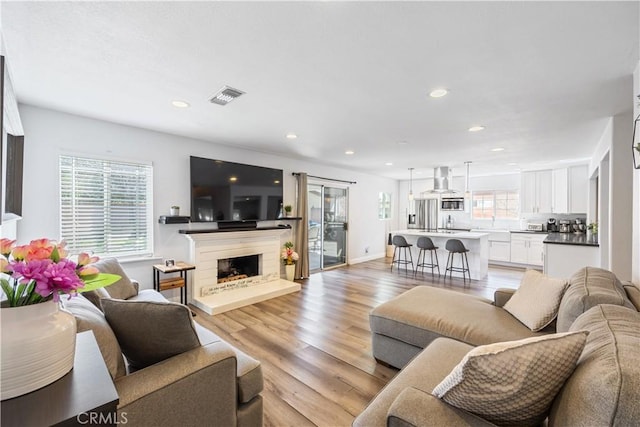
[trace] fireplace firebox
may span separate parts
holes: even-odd
[[[217,283],[224,283],[256,276],[260,275],[260,259],[261,255],[257,254],[253,255],[243,256],[231,258],[218,259],[217,264],[218,266]]]

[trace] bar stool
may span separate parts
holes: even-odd
[[[420,249],[417,260],[415,274],[417,274],[418,268],[422,269],[421,271],[424,275],[424,268],[426,267],[431,269],[431,273],[433,277],[435,267],[438,269],[438,274],[440,277],[439,263],[438,259],[437,252],[438,247],[435,246],[433,242],[429,237],[425,236],[420,236],[417,241],[416,246]],[[430,254],[430,258],[431,262],[429,263],[426,262],[426,254],[427,250]],[[435,265],[434,262],[434,252],[435,254]],[[421,260],[421,255],[422,257],[422,263]]]
[[[410,263],[413,271],[414,267],[410,248],[414,245],[408,243],[404,237],[400,235],[395,235],[392,240],[393,245],[395,246],[394,253],[391,265],[391,272],[393,269],[393,265],[397,264],[400,269],[400,265],[404,265],[406,271],[406,266]],[[409,254],[409,261],[407,258],[407,250]],[[404,259],[401,258],[404,250]]]
[[[471,281],[470,273],[467,255],[468,250],[460,240],[456,239],[448,239],[445,247],[449,252],[447,261],[447,265],[445,273],[445,279],[448,270],[450,278],[452,278],[452,271],[462,272],[464,280],[466,284],[466,277],[465,273],[469,274],[469,280]],[[453,267],[454,255],[456,253],[460,254],[462,267]]]

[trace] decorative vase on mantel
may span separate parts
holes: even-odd
[[[294,279],[295,273],[295,264],[288,264],[286,265],[285,266],[285,274],[286,280],[291,281],[295,280]]]
[[[25,394],[51,384],[65,375],[73,368],[76,337],[76,322],[74,316],[60,307],[59,303],[50,300],[42,303],[16,307],[4,307],[0,309],[1,339],[0,358],[1,372],[0,381],[1,399],[5,400]]]

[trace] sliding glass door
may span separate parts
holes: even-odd
[[[310,270],[315,271],[338,266],[346,264],[347,238],[347,221],[348,189],[318,184],[308,184],[308,190],[309,222],[308,226],[309,244],[309,256]]]

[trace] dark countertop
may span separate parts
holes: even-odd
[[[599,245],[597,240],[591,234],[581,233],[565,233],[553,232],[548,234],[547,238],[542,243],[557,244],[561,244],[598,247]]]
[[[523,230],[512,230],[509,232],[513,233],[532,234],[547,234],[550,232],[546,231],[541,231]]]

